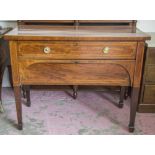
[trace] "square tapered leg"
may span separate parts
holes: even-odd
[[[132,90],[131,100],[130,111],[130,115],[129,128],[129,132],[134,132],[134,127],[136,114],[138,103],[139,94],[140,88],[136,87],[133,87]]]
[[[18,125],[18,129],[21,130],[23,129],[22,118],[22,111],[21,96],[21,87],[19,86],[14,86],[14,91],[16,106],[17,115]]]
[[[118,106],[119,108],[123,108],[124,95],[125,93],[126,87],[124,86],[123,85],[120,89],[120,98]]]

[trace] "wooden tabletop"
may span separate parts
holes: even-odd
[[[112,29],[99,30],[95,29],[97,30],[83,29],[85,30],[78,29],[72,30],[74,29],[68,29],[56,30],[58,29],[50,30],[43,29],[41,30],[34,29],[26,30],[19,30],[16,28],[14,29],[5,35],[5,39],[10,40],[76,40],[74,41],[82,40],[87,40],[110,41],[120,40],[124,41],[128,40],[129,41],[142,41],[149,40],[151,39],[150,35],[143,32],[137,29],[135,33],[128,32],[121,30],[116,29],[110,30]]]

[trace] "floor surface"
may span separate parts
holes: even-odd
[[[136,122],[135,126],[136,128],[134,133],[129,133],[127,128],[129,120],[129,111],[130,99],[126,100],[122,109],[119,109],[116,105],[119,99],[119,93],[108,93],[97,91],[78,91],[78,97],[75,101],[71,96],[71,91],[59,91],[31,90],[31,100],[32,104],[31,107],[26,107],[24,98],[22,101],[23,103],[23,117],[24,127],[22,131],[17,130],[16,125],[16,118],[15,103],[14,99],[13,92],[10,88],[4,88],[2,93],[3,101],[3,105],[5,110],[4,114],[0,113],[0,134],[3,135],[23,135],[49,135],[47,134],[56,135],[107,135],[142,134],[155,134],[155,114],[137,113]]]

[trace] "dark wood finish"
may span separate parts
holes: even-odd
[[[140,87],[133,87],[132,90],[131,98],[130,113],[129,129],[129,132],[133,132],[134,130],[135,120],[136,114],[138,103],[138,99],[139,95]]]
[[[25,97],[27,100],[26,104],[29,108],[31,106],[30,93],[30,86],[28,85],[26,86],[24,86],[25,92]]]
[[[144,66],[144,70],[142,83],[141,88],[141,94],[140,94],[138,110],[139,112],[148,113],[154,113],[155,111],[155,47],[149,47],[149,44],[148,47],[146,49],[146,54]]]
[[[120,89],[120,100],[118,106],[119,108],[123,108],[123,104],[124,96],[126,88],[127,87],[122,86]]]
[[[82,42],[78,41],[72,42],[45,42],[30,42],[32,41],[27,42],[21,41],[23,42],[18,42],[18,56],[23,57],[27,58],[26,59],[30,58],[47,59],[65,59],[63,60],[72,59],[121,59],[135,59],[137,44],[136,42]],[[50,53],[44,53],[44,48],[46,48],[47,47],[51,49]],[[104,51],[107,46],[109,49],[108,53],[104,53]]]
[[[138,46],[137,51],[136,61],[134,75],[134,79],[132,89],[131,99],[130,112],[129,130],[129,132],[133,132],[134,130],[135,118],[138,105],[140,91],[140,87],[142,74],[143,61],[144,57],[144,50],[145,46],[144,42],[138,42]]]
[[[105,85],[109,85],[109,83],[114,86],[125,86],[132,85],[129,83],[133,82],[133,75],[135,63],[132,61],[112,61],[106,60],[96,61],[58,61],[36,60],[32,60],[30,61],[19,61],[19,66],[20,82],[21,82],[25,85],[37,85],[41,84],[46,85],[101,85],[99,84]]]
[[[139,104],[138,108],[138,112],[143,113],[155,113],[155,104]]]
[[[54,29],[59,30],[64,29],[77,30],[75,29],[88,30],[102,30],[109,29],[114,30],[112,29],[118,30],[123,29],[124,32],[136,32],[136,21],[134,20],[43,20],[45,21],[41,20],[20,20],[22,21],[18,21],[18,26],[19,30],[28,29]]]
[[[149,46],[148,44],[146,51],[147,49],[146,60],[146,65],[155,65],[155,47],[149,47]]]
[[[16,104],[17,117],[18,121],[18,129],[21,130],[23,129],[22,118],[22,111],[21,96],[21,91],[20,86],[14,86],[14,92]]]
[[[78,20],[78,22],[81,30],[82,29],[96,29],[100,30],[105,29],[103,30],[108,29],[114,30],[112,29],[120,30],[120,29],[124,31],[125,32],[135,32],[136,30],[136,21],[132,20],[90,20],[92,21],[88,20]]]
[[[131,91],[131,87],[127,87],[125,88],[124,99],[126,100],[130,95]]]
[[[155,85],[145,85],[144,91],[143,102],[146,104],[155,104]]]
[[[149,82],[147,83],[152,82],[150,83],[155,82],[155,65],[150,65],[146,66],[146,70],[145,68],[146,73],[145,78],[146,82]]]
[[[45,21],[41,20],[19,20],[18,23],[18,27],[19,31],[21,29],[75,29],[76,23],[78,23],[74,20],[43,20]]]
[[[26,97],[26,89],[24,85],[23,85],[21,89],[22,89],[22,95],[25,100]]]
[[[134,24],[124,24],[122,20],[122,26],[120,21],[115,22],[114,26],[110,26],[111,21],[75,21],[75,29],[71,28],[70,30],[64,26],[52,29],[50,24],[51,30],[48,26],[46,31],[44,25],[40,25],[38,29],[34,29],[33,24],[22,28],[14,30],[4,37],[10,41],[10,49],[12,69],[13,79],[13,86],[18,87],[24,85],[71,85],[75,86],[82,85],[96,85],[113,86],[126,87],[131,86],[132,90],[130,112],[129,131],[133,132],[138,101],[141,80],[144,51],[145,40],[150,39],[150,36],[138,30],[133,33],[133,26],[136,23],[132,21],[126,21],[126,23],[134,23]],[[17,110],[18,116],[21,117],[21,111]],[[76,93],[78,87],[74,87],[74,92]],[[126,31],[129,27],[130,27],[130,31]],[[46,46],[49,50],[44,50]],[[121,93],[121,103],[123,96]],[[23,29],[28,28],[26,31]],[[17,105],[20,105],[18,101]],[[21,118],[17,119],[21,121]],[[35,27],[39,25],[35,25]]]
[[[134,33],[124,32],[123,30],[119,29],[114,29],[90,30],[79,30],[79,28],[78,28],[75,30],[63,30],[65,29],[59,30],[34,30],[36,29],[29,30],[23,31],[25,30],[18,30],[16,27],[15,29],[8,33],[9,34],[4,37],[8,40],[31,41],[74,41],[129,41],[133,42],[149,40],[151,36],[147,35],[139,30],[136,30],[136,33]]]

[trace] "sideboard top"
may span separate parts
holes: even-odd
[[[142,41],[149,40],[151,39],[150,35],[147,34],[137,29],[136,32],[133,33],[129,32],[125,32],[121,30],[107,30],[109,29],[103,30],[86,30],[88,29],[82,30],[77,29],[75,30],[68,30],[70,29],[64,30],[19,30],[16,28],[6,34],[4,38],[8,40],[67,40],[65,41],[70,40],[93,40],[103,41],[110,40],[124,40],[133,41],[131,40],[138,41]]]
[[[78,40],[95,40],[101,41],[117,40],[119,41],[124,40],[134,41],[132,40],[141,41],[150,40],[150,36],[144,33],[137,29],[136,28],[136,21],[130,20],[114,20],[116,21],[108,20],[48,20],[50,21],[43,20],[37,21],[31,20],[33,21],[26,20],[28,21],[18,21],[18,28],[16,28],[7,34],[5,35],[5,39],[10,40],[67,40],[73,40],[77,41]]]

